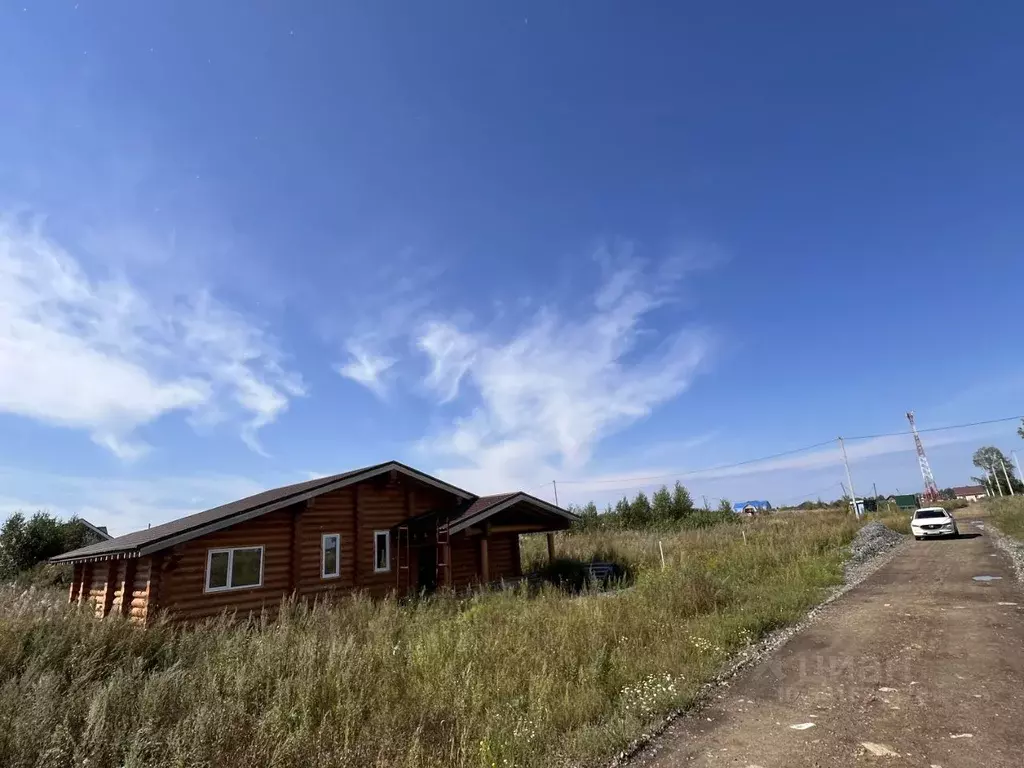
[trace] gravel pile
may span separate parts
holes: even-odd
[[[1008,555],[1012,562],[1017,579],[1019,584],[1024,584],[1024,543],[1006,535],[990,522],[989,523],[975,522],[974,526],[988,535],[998,548]]]
[[[845,566],[844,573],[847,584],[861,580],[856,578],[866,565],[872,564],[877,556],[899,545],[904,539],[903,535],[889,528],[880,522],[874,521],[865,525],[859,530],[850,546],[850,557]]]

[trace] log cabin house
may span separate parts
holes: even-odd
[[[74,565],[69,602],[93,606],[97,617],[120,614],[145,624],[161,613],[175,620],[198,620],[228,610],[243,612],[276,609],[283,597],[294,595],[307,599],[361,589],[377,597],[393,592],[404,594],[520,579],[521,575],[519,536],[523,533],[547,532],[549,557],[554,557],[553,532],[570,527],[574,514],[522,492],[480,497],[394,461],[274,489],[170,522],[71,551],[51,560]]]

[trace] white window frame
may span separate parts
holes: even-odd
[[[264,579],[265,549],[263,545],[257,546],[243,546],[228,548],[217,548],[208,550],[206,566],[206,573],[204,583],[204,592],[209,593],[257,589],[262,587]],[[259,580],[257,584],[232,586],[234,555],[235,551],[248,551],[250,550],[259,550],[260,556]],[[227,586],[210,587],[212,559],[214,555],[228,553]]]
[[[390,534],[390,530],[374,530],[373,547],[374,573],[386,573],[391,571],[390,550],[390,545],[391,541]],[[386,546],[385,545],[386,564],[384,568],[378,567],[377,556],[377,540],[382,534],[385,538]]]
[[[341,557],[342,549],[341,544],[342,538],[340,533],[324,533],[321,538],[321,575],[322,579],[328,579],[339,578],[341,574]],[[332,573],[326,572],[326,559],[327,543],[329,539],[334,539],[336,543],[336,572]]]

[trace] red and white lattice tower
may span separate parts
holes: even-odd
[[[924,498],[928,501],[936,501],[939,497],[939,492],[920,438],[916,426],[913,411],[908,411],[906,416],[910,424],[914,439],[920,468],[924,484]]]

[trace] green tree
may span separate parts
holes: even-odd
[[[1024,418],[1022,418],[1021,422],[1021,426],[1018,427],[1018,434],[1023,440],[1024,438]]]
[[[76,544],[74,526],[60,521],[48,513],[37,512],[27,519],[22,513],[16,512],[8,518],[0,529],[0,577],[11,578],[47,559],[69,550]]]
[[[625,525],[629,522],[631,511],[631,506],[628,498],[625,496],[617,502],[615,508],[615,512],[616,520],[619,525]]]
[[[648,526],[652,521],[652,510],[650,502],[644,492],[640,491],[630,505],[628,515],[625,521],[627,527],[636,528],[642,528]]]
[[[681,521],[693,513],[695,509],[693,500],[688,490],[680,483],[676,480],[672,496],[672,516],[674,520]]]
[[[577,515],[579,519],[573,524],[573,529],[579,531],[595,530],[601,527],[602,523],[596,505],[592,501],[581,507],[571,507],[570,511]]]
[[[719,502],[717,509],[718,512],[723,513],[732,513],[732,503],[728,499],[722,498]]]
[[[657,522],[665,522],[673,519],[673,511],[672,496],[665,485],[663,486],[653,494],[651,508],[653,520]]]
[[[1016,493],[1024,492],[1024,486],[1014,473],[1014,465],[997,446],[985,446],[977,450],[972,457],[973,464],[984,471],[983,476],[971,477],[975,482],[990,486],[996,494],[1009,495],[1011,486]],[[1007,477],[1009,481],[1007,485]]]

